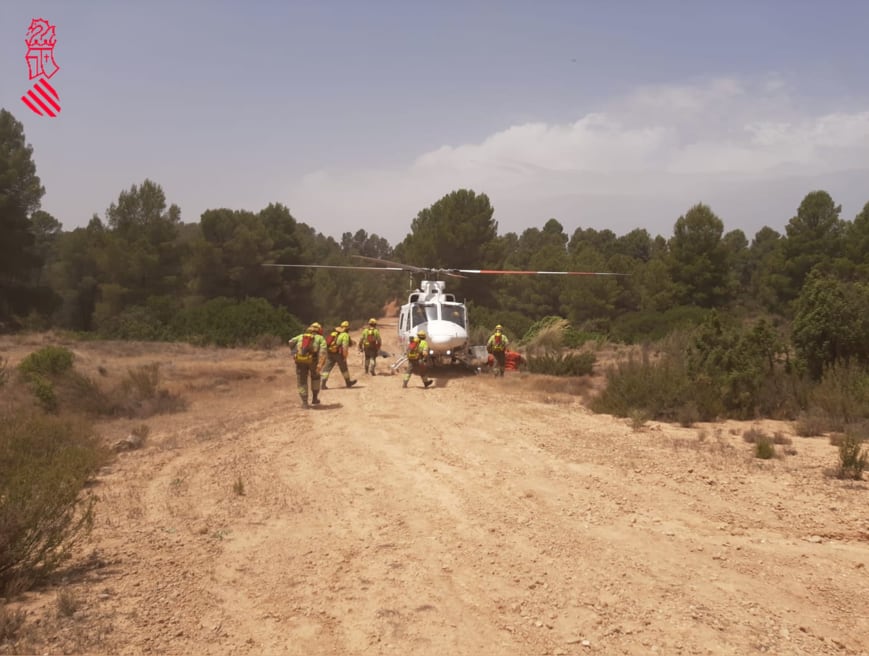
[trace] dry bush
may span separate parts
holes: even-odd
[[[558,319],[540,329],[525,345],[525,350],[529,358],[532,357],[540,357],[557,353],[561,350],[564,340],[564,333],[569,325],[568,321],[564,319]]]
[[[770,438],[761,430],[755,427],[751,427],[753,428],[743,431],[742,435],[743,441],[752,444],[756,444],[760,440],[765,439],[769,440]]]
[[[801,413],[794,425],[795,434],[801,437],[814,437],[822,435],[826,431],[828,424],[825,417],[814,411]]]
[[[12,643],[17,640],[19,632],[25,621],[25,611],[20,609],[13,610],[4,605],[0,605],[0,646],[4,643]]]
[[[128,374],[114,394],[116,407],[118,411],[130,417],[144,418],[157,414],[163,414],[184,411],[187,407],[187,401],[177,394],[160,387],[159,363],[153,363],[128,370]]]
[[[68,589],[63,589],[58,592],[56,599],[56,608],[58,617],[72,617],[81,606],[81,601],[77,595],[72,591]]]
[[[688,401],[680,405],[676,410],[676,421],[683,427],[690,427],[700,420],[700,413],[696,403],[693,401]]]
[[[539,391],[550,393],[559,393],[574,396],[586,397],[592,389],[592,382],[586,377],[559,378],[555,377],[534,376],[532,382],[533,387]]]
[[[858,365],[841,363],[830,366],[826,369],[820,382],[810,391],[809,398],[810,407],[817,410],[819,414],[827,419],[827,430],[843,431],[847,425],[869,418],[869,373]]]
[[[786,436],[780,431],[775,431],[772,440],[774,444],[779,445],[786,445],[788,446],[792,444],[792,439]]]
[[[21,591],[56,571],[69,557],[72,549],[91,529],[95,499],[92,494],[81,494],[85,484],[109,459],[109,451],[94,433],[89,423],[79,418],[66,418],[17,409],[0,413],[0,528],[0,593]]]
[[[849,430],[844,435],[839,448],[839,465],[838,474],[839,478],[847,479],[860,480],[869,460],[869,452],[863,448],[864,438],[855,431]]]

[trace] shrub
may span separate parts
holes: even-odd
[[[588,342],[594,342],[598,345],[605,343],[607,338],[605,334],[600,332],[595,332],[584,330],[579,330],[569,325],[562,334],[564,347],[576,349],[580,348]]]
[[[844,435],[838,448],[839,456],[839,469],[838,474],[840,478],[847,478],[855,480],[860,480],[869,460],[869,454],[863,447],[864,438],[855,431],[849,430]]]
[[[56,393],[52,382],[42,375],[32,373],[29,377],[29,387],[44,409],[49,412],[56,412],[58,405]]]
[[[0,415],[0,528],[0,594],[9,594],[25,589],[54,572],[69,557],[71,550],[90,530],[93,517],[94,496],[81,493],[85,483],[108,459],[108,452],[100,443],[88,423],[80,419],[67,419],[43,414],[18,411],[8,411]]]
[[[816,412],[805,412],[800,414],[794,426],[795,433],[799,436],[804,437],[813,437],[822,435],[826,430],[828,423],[825,417]]]
[[[292,336],[301,332],[304,326],[284,308],[276,308],[263,298],[249,298],[242,301],[226,298],[215,298],[195,307],[183,310],[174,317],[170,326],[170,332],[174,337],[198,344],[212,344],[224,347],[253,345],[262,335],[276,335],[284,343]]]
[[[108,339],[153,341],[165,340],[169,338],[167,326],[160,321],[157,314],[151,311],[148,307],[140,306],[132,306],[125,309],[116,315],[102,317],[98,318],[97,332],[102,337]]]
[[[826,367],[819,383],[809,392],[809,407],[828,419],[826,423],[829,430],[841,431],[847,425],[869,418],[869,372],[853,364],[840,363]]]
[[[47,346],[26,356],[18,366],[19,371],[26,376],[32,375],[51,376],[62,374],[73,368],[74,354],[66,348],[57,346]]]
[[[755,457],[762,459],[772,459],[775,455],[775,449],[772,441],[770,437],[762,433],[757,436],[755,443]]]
[[[765,433],[761,430],[756,428],[752,428],[743,432],[742,436],[744,441],[749,443],[754,444],[754,449],[755,457],[762,459],[772,459],[775,455],[774,443],[780,443]]]
[[[527,361],[528,372],[558,376],[583,376],[592,374],[596,358],[593,353],[583,352],[585,353],[567,353],[561,355],[549,354],[537,356],[528,356]]]
[[[160,386],[159,363],[153,363],[128,370],[127,375],[114,394],[115,398],[114,408],[127,416],[146,417],[156,414],[177,412],[186,409],[187,403],[182,397]]]
[[[8,379],[8,362],[6,358],[0,357],[0,387],[4,386]]]
[[[626,417],[631,410],[642,410],[652,419],[678,422],[687,427],[698,421],[713,420],[722,410],[720,395],[707,377],[690,378],[686,355],[690,337],[685,333],[674,333],[657,345],[659,350],[653,352],[650,347],[644,347],[641,356],[629,355],[627,360],[618,363],[607,370],[607,387],[592,403],[592,409],[597,412],[604,412]]]
[[[64,589],[57,593],[56,602],[57,613],[58,617],[72,617],[78,611],[81,606],[81,601],[77,595],[71,590]]]
[[[13,610],[3,605],[0,605],[0,646],[5,642],[12,642],[18,637],[18,633],[24,623],[26,615],[26,611],[22,609]]]

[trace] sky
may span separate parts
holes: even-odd
[[[807,192],[824,188],[842,207],[842,218],[852,220],[869,200],[869,2],[667,0],[425,2],[376,0],[303,2],[203,0],[177,2],[1,0],[0,5],[0,105],[21,121],[46,193],[41,205],[69,230],[102,216],[121,191],[150,178],[161,186],[187,222],[197,222],[203,210],[223,207],[258,211],[273,201],[287,206],[295,218],[334,238],[361,229],[397,244],[409,233],[415,215],[452,191],[467,187],[490,198],[500,234],[541,227],[555,217],[569,235],[578,228],[609,229],[620,235],[639,227],[669,238],[676,220],[698,202],[709,204],[728,230],[742,229],[750,240],[765,225],[782,232]],[[33,17],[56,25],[58,70],[49,80],[60,96],[61,112],[54,118],[36,116],[20,100],[30,87],[24,38]]]

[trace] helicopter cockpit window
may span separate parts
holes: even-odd
[[[421,305],[414,305],[412,309],[412,325],[416,326],[427,321],[426,310],[425,306]]]
[[[465,326],[465,315],[462,307],[456,306],[448,306],[446,305],[442,307],[443,317],[444,320],[449,321],[464,328]]]

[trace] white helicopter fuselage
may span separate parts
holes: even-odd
[[[469,339],[467,309],[464,303],[456,301],[454,296],[444,292],[444,281],[422,281],[419,289],[411,292],[405,305],[401,306],[398,325],[398,333],[400,341],[404,346],[420,330],[424,330],[429,348],[429,356],[438,364],[448,364],[462,358],[467,353]]]

